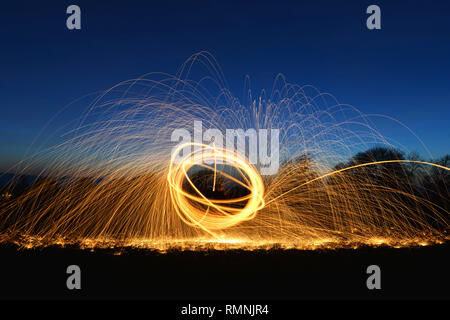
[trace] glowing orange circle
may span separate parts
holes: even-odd
[[[224,149],[219,149],[209,145],[195,143],[181,144],[172,154],[167,177],[169,185],[171,199],[177,213],[182,220],[189,225],[200,228],[208,232],[212,233],[212,231],[231,227],[243,222],[254,218],[258,210],[264,208],[264,185],[261,177],[256,168],[246,161],[246,159],[236,153],[230,152]],[[192,182],[187,173],[189,169],[195,165],[211,168],[213,166],[208,166],[204,163],[223,164],[231,166],[242,172],[245,179],[244,183],[222,172],[221,173],[250,191],[248,195],[242,197],[231,199],[208,199]],[[190,184],[195,191],[194,195],[183,190],[182,185],[185,180]],[[175,157],[182,151],[188,149],[193,150],[179,161],[175,161]],[[246,201],[245,207],[241,208],[232,207],[232,205]],[[215,165],[212,170],[216,173],[219,172]],[[205,210],[199,208],[198,204],[208,208]]]

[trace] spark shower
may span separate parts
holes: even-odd
[[[106,91],[95,100],[74,129],[66,133],[64,142],[34,155],[21,167],[22,173],[37,163],[46,163],[35,182],[22,195],[3,203],[0,208],[0,242],[13,242],[24,247],[73,244],[85,248],[108,247],[140,247],[164,251],[171,248],[201,249],[208,248],[224,249],[235,248],[251,249],[276,247],[302,249],[355,247],[363,245],[409,246],[447,241],[448,235],[448,205],[448,189],[433,193],[418,185],[417,178],[439,184],[434,179],[450,171],[446,166],[420,160],[395,158],[385,159],[369,158],[362,162],[345,162],[356,153],[374,146],[382,146],[390,150],[396,146],[372,125],[370,119],[350,105],[341,104],[330,94],[320,92],[312,86],[300,86],[287,83],[282,75],[275,79],[273,89],[254,97],[246,81],[244,100],[237,99],[227,86],[221,71],[213,57],[201,52],[188,59],[175,76],[158,73],[123,82]],[[206,129],[216,128],[224,132],[227,128],[260,129],[279,128],[279,171],[272,175],[263,175],[259,166],[251,163],[245,153],[231,153],[212,143],[183,143],[178,148],[193,147],[182,161],[173,161],[171,136],[174,130],[192,127],[195,121],[201,121]],[[208,70],[196,81],[192,76],[196,68]],[[417,177],[412,178],[406,172],[413,167]]]

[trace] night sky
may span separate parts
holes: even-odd
[[[60,110],[78,98],[107,89],[122,81],[156,71],[174,73],[189,56],[200,51],[208,51],[217,59],[233,92],[241,98],[245,76],[250,75],[252,89],[257,92],[264,88],[270,90],[275,76],[282,72],[290,83],[313,85],[322,91],[331,93],[342,103],[351,104],[367,114],[384,114],[403,122],[423,140],[434,158],[450,152],[450,89],[450,3],[445,1],[213,1],[127,1],[10,1],[3,3],[0,9],[0,109],[0,170],[6,170],[19,160],[47,122]],[[417,151],[428,157],[415,137],[394,122],[380,119],[377,123],[378,129],[387,136],[393,137],[410,151]],[[72,32],[66,28],[66,7],[71,4],[80,5],[82,14],[82,30]],[[382,30],[369,31],[366,27],[366,7],[371,4],[380,5],[382,14]],[[59,128],[84,111],[78,103],[70,106],[50,125],[50,129]]]

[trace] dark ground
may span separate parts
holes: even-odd
[[[401,298],[450,299],[450,258],[450,244],[426,247],[396,249],[388,248],[370,248],[317,251],[278,250],[249,252],[237,250],[229,251],[182,252],[176,251],[162,254],[144,250],[129,250],[117,256],[108,250],[98,250],[94,252],[72,248],[54,248],[19,250],[13,245],[0,245],[0,273],[2,277],[0,289],[0,299],[30,298],[35,299],[98,299],[240,299],[358,299]],[[82,289],[70,291],[66,287],[66,267],[72,264],[80,265],[82,275]],[[368,290],[366,286],[366,267],[375,263],[381,267],[381,290]]]

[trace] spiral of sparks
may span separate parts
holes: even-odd
[[[254,218],[257,212],[264,207],[264,184],[260,175],[256,168],[247,162],[245,158],[236,153],[231,153],[223,149],[219,149],[209,145],[194,143],[188,144],[181,144],[174,152],[172,156],[167,177],[170,188],[170,193],[176,212],[183,221],[189,225],[200,228],[212,234],[214,230],[229,228],[240,223]],[[248,195],[241,197],[230,199],[215,199],[207,198],[192,181],[188,174],[189,169],[194,166],[198,166],[213,170],[215,177],[218,173],[240,185],[249,191]],[[232,166],[239,171],[244,182],[221,170],[217,169],[217,164]],[[183,157],[179,163],[175,163],[174,158],[178,153],[187,147],[193,147],[192,152]],[[195,191],[195,194],[191,194],[183,190],[183,181],[186,180]],[[245,202],[244,208],[233,207],[233,205]],[[212,168],[204,163],[211,163],[215,165]]]
[[[36,180],[23,192],[7,198],[15,190],[7,191],[0,199],[0,242],[12,242],[31,247],[58,244],[77,244],[88,248],[133,246],[164,250],[175,247],[196,249],[205,246],[252,249],[277,245],[288,248],[336,248],[363,244],[401,246],[446,241],[450,238],[449,197],[450,162],[411,160],[394,152],[382,153],[379,157],[366,151],[377,145],[389,150],[401,147],[375,129],[367,117],[351,106],[341,104],[331,95],[310,87],[287,83],[282,76],[276,77],[272,93],[255,96],[248,90],[248,96],[238,100],[227,87],[219,67],[210,55],[201,52],[187,60],[177,75],[154,74],[120,83],[97,97],[75,128],[66,132],[63,141],[34,155],[15,170],[19,173],[36,172]],[[190,140],[197,142],[178,146],[175,152],[171,134],[178,128],[192,129],[194,122],[200,120],[205,130],[212,128],[224,132],[229,128],[280,129],[280,165],[277,173],[270,176],[260,174],[260,168],[253,166],[244,155],[228,152],[215,146],[212,141]],[[187,77],[196,65],[206,66],[210,76],[195,80]],[[219,178],[243,192],[211,192],[208,188],[218,188]],[[208,171],[207,183],[199,184],[198,170]],[[192,150],[175,159],[174,155],[184,149]]]

